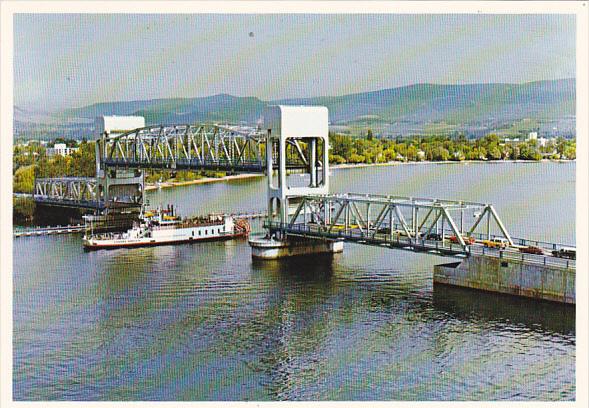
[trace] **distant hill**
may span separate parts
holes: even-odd
[[[93,118],[104,115],[140,115],[145,117],[147,123],[191,123],[201,121],[238,122],[243,121],[254,124],[260,117],[267,103],[255,97],[237,97],[225,94],[220,94],[212,96],[195,98],[158,99],[141,101],[100,103],[80,108],[66,110],[62,113],[68,117]]]
[[[393,122],[397,121],[424,122],[469,123],[493,120],[507,121],[528,118],[549,120],[575,114],[575,79],[564,79],[563,80],[543,81],[520,84],[485,84],[451,85],[419,84],[390,89],[348,95],[337,97],[298,99],[288,99],[277,102],[288,104],[319,104],[327,106],[330,111],[330,119],[332,123],[347,123],[360,120]]]
[[[575,115],[575,79],[562,79],[517,84],[478,84],[456,85],[420,84],[340,96],[287,99],[266,101],[253,97],[240,97],[224,94],[205,97],[161,99],[99,103],[63,111],[58,116],[62,121],[83,123],[86,128],[90,120],[102,115],[143,115],[148,123],[192,123],[201,121],[255,124],[261,118],[264,108],[269,104],[323,105],[329,108],[331,125],[359,127],[374,126],[384,128],[396,123],[427,124],[440,122],[455,126],[467,124],[476,125],[491,123],[495,126],[530,118],[540,122],[552,121]],[[19,117],[25,116],[22,109],[15,107],[19,112]],[[19,122],[27,122],[21,118]]]

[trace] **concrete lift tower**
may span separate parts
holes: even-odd
[[[328,111],[326,107],[318,106],[269,106],[264,113],[264,129],[267,133],[266,146],[266,159],[268,188],[267,192],[268,206],[268,222],[289,223],[289,208],[300,198],[311,195],[327,195],[329,191],[329,164]],[[271,259],[304,254],[342,252],[344,242],[321,239],[296,239],[276,232],[264,238],[252,238],[249,243],[252,248],[252,256],[256,258]],[[302,159],[306,167],[303,184],[299,181],[304,177],[286,177],[289,165],[293,158]],[[274,163],[278,164],[276,174],[274,170]]]

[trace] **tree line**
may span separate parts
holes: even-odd
[[[330,147],[329,160],[331,164],[369,164],[393,162],[487,160],[540,160],[544,158],[553,159],[576,159],[576,141],[559,138],[548,142],[542,147],[537,140],[509,143],[503,143],[498,135],[491,134],[479,139],[468,139],[462,135],[455,138],[445,136],[414,137],[390,139],[374,137],[369,129],[364,137],[355,137],[334,133],[329,133]],[[44,147],[37,143],[31,143],[27,146],[18,145],[14,146],[13,163],[13,180],[14,192],[33,192],[35,178],[71,176],[95,177],[95,142],[83,140],[78,146],[78,150],[68,156],[57,155],[49,157]],[[146,170],[146,182],[151,183],[159,181],[188,181],[206,177],[223,177],[225,172]],[[303,150],[307,146],[303,143]]]
[[[548,142],[543,146],[535,139],[519,142],[504,142],[494,133],[478,139],[467,139],[464,135],[453,138],[446,136],[438,136],[399,138],[394,139],[380,138],[374,138],[370,129],[364,137],[353,138],[352,136],[330,133],[330,144],[331,148],[329,157],[330,163],[337,164],[349,163],[354,164],[363,163],[368,164],[398,161],[404,162],[425,161],[499,160],[540,160],[544,158],[551,159],[576,159],[576,140],[568,140],[561,138]]]

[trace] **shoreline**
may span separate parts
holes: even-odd
[[[159,187],[157,184],[147,183],[145,185],[144,191],[148,191],[157,190],[161,188],[167,188],[176,187],[199,184],[205,184],[209,183],[226,181],[247,179],[254,178],[263,177],[263,174],[247,173],[242,173],[244,174],[231,175],[218,178],[205,177],[195,180],[177,182],[173,182],[169,181],[159,183]]]
[[[335,165],[331,165],[330,168],[335,170],[387,166],[416,165],[461,164],[489,164],[512,163],[523,163],[527,164],[536,163],[567,163],[576,162],[576,160],[557,160],[543,159],[538,161],[526,160],[474,160],[452,161],[422,161],[400,162],[396,161],[384,163],[378,163],[366,164],[368,163],[352,164],[348,163]],[[227,181],[249,179],[263,177],[265,174],[257,173],[242,173],[244,174],[231,175],[218,178],[214,178],[206,177],[196,180],[176,182],[170,181],[163,182],[159,185],[150,183],[145,183],[145,191],[151,191],[166,188],[168,188]]]
[[[425,165],[448,164],[490,164],[513,163],[521,163],[525,164],[540,163],[546,163],[550,162],[555,163],[567,163],[576,162],[576,160],[565,160],[561,159],[555,160],[545,159],[537,160],[525,160],[517,159],[515,160],[473,160],[451,161],[452,160],[444,161],[409,161],[407,162],[395,161],[383,163],[375,163],[369,164],[365,163],[353,164],[348,163],[335,165],[330,165],[330,169],[340,169],[361,168],[370,167],[387,166],[410,165]]]

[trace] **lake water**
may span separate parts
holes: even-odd
[[[84,253],[79,235],[58,236],[14,239],[13,390],[15,400],[566,400],[575,400],[575,307],[435,285],[431,284],[433,265],[449,261],[438,256],[349,244],[340,255],[253,262],[246,240]],[[333,170],[332,192],[363,192],[492,202],[513,236],[575,244],[575,163],[497,164],[410,165]],[[266,181],[262,178],[184,187],[148,193],[151,205],[175,203],[184,215],[221,211],[231,212],[260,210],[264,208]]]

